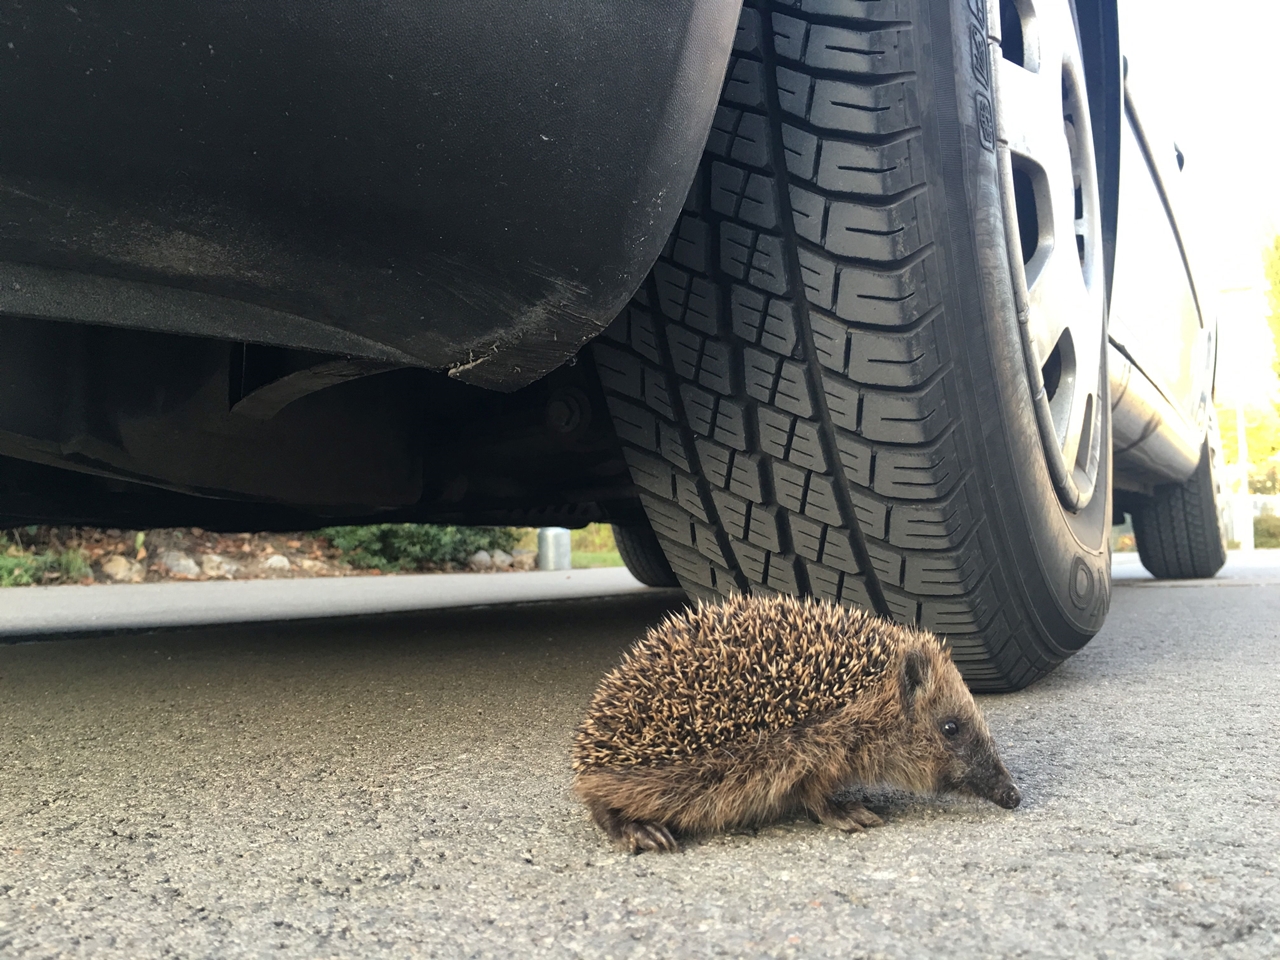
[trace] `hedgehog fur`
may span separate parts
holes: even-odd
[[[800,810],[827,824],[849,831],[880,824],[878,817],[858,804],[838,801],[835,796],[852,786],[893,786],[921,793],[962,792],[1013,808],[1020,795],[995,751],[987,726],[943,643],[934,634],[823,601],[781,596],[738,595],[716,604],[702,603],[670,616],[648,633],[601,682],[574,740],[574,790],[609,837],[632,850],[678,850],[677,835],[698,836],[731,827],[763,823]]]

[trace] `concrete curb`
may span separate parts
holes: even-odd
[[[15,638],[25,636],[381,614],[431,609],[601,597],[647,590],[624,567],[586,570],[487,574],[436,574],[369,577],[192,582],[121,585],[63,586],[12,588],[0,592],[0,637]]]

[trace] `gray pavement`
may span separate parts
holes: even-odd
[[[1133,552],[1113,554],[1113,581],[1130,586],[1165,587],[1214,587],[1280,583],[1280,549],[1259,549],[1252,551],[1229,551],[1227,563],[1213,579],[1194,581],[1157,581],[1141,564],[1138,554]]]
[[[1277,668],[1280,564],[1258,565],[1248,578],[1150,589],[1121,576],[1105,632],[1043,683],[1015,695],[982,698],[994,733],[1025,797],[1016,812],[972,803],[877,799],[888,825],[858,836],[839,835],[804,820],[710,840],[675,856],[627,856],[609,849],[568,794],[567,743],[595,682],[634,637],[679,601],[674,594],[647,590],[603,598],[313,621],[159,631],[0,645],[0,955],[7,957],[686,957],[1280,957],[1280,672]]]

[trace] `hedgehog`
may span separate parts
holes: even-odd
[[[883,824],[881,818],[859,803],[838,797],[850,788],[883,786],[924,794],[959,793],[985,799],[1012,810],[1021,796],[996,751],[985,722],[942,641],[931,633],[828,602],[784,596],[736,595],[722,602],[700,604],[672,615],[648,632],[602,681],[574,738],[574,791],[612,841],[632,851],[679,851],[678,837],[698,837],[805,813],[816,821],[850,833]]]

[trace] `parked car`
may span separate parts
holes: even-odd
[[[0,524],[196,525],[217,529],[298,529],[369,520],[559,525],[612,521],[624,556],[640,577],[706,597],[751,590],[803,593],[863,607],[943,633],[973,688],[1005,691],[1034,681],[1084,645],[1102,625],[1111,595],[1109,535],[1114,518],[1131,513],[1143,561],[1156,576],[1211,576],[1226,558],[1215,500],[1218,448],[1211,410],[1217,340],[1178,227],[1180,152],[1149,124],[1122,52],[1114,0],[658,0],[393,5],[157,2],[2,5],[5,107],[0,134]]]

